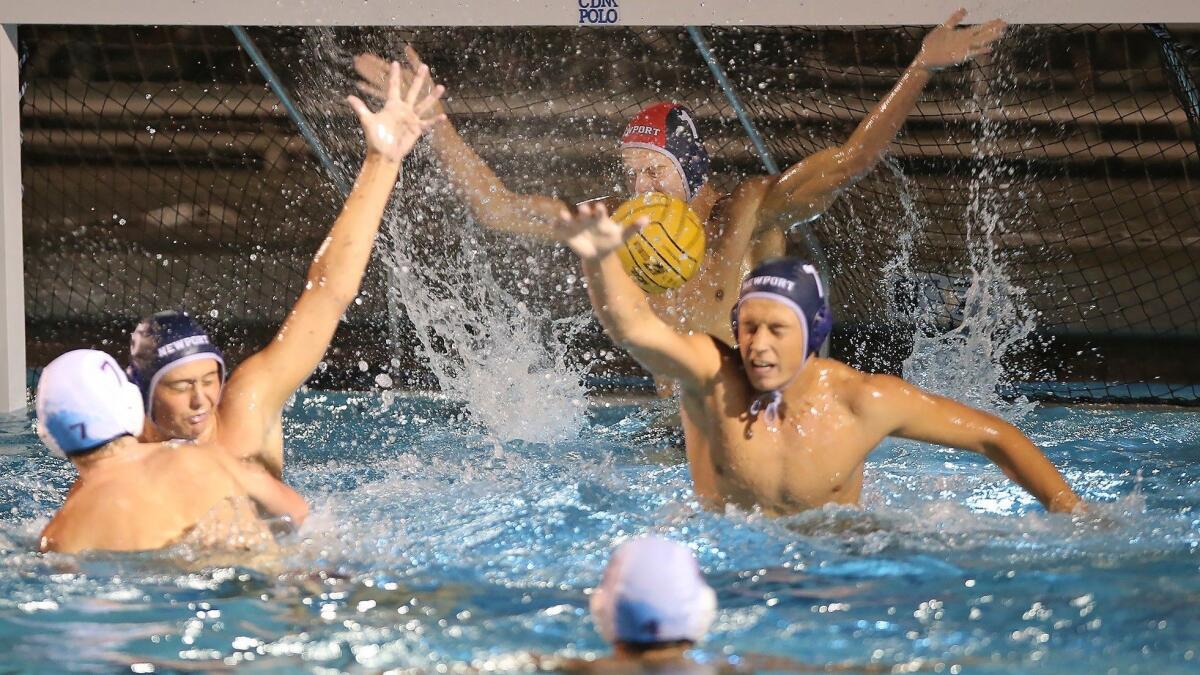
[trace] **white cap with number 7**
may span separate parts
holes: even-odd
[[[144,413],[140,390],[128,379],[113,357],[97,350],[83,349],[68,352],[55,359],[43,370],[38,384],[36,406],[39,436],[50,449],[60,456],[86,453],[124,435],[138,436],[143,427]]]

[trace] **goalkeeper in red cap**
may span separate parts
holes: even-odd
[[[875,168],[935,71],[987,54],[1006,26],[998,19],[977,26],[958,27],[967,12],[960,9],[925,37],[920,52],[889,93],[872,110],[844,144],[822,150],[787,168],[778,176],[756,176],[741,181],[730,194],[721,193],[708,179],[709,160],[694,118],[683,105],[659,102],[640,111],[626,127],[619,148],[629,194],[656,191],[686,201],[705,224],[708,254],[699,272],[676,292],[652,296],[649,301],[657,314],[685,331],[714,335],[732,344],[728,319],[743,273],[761,261],[784,254],[784,230],[791,225],[812,220],[828,209],[839,194]],[[555,197],[514,193],[462,139],[448,120],[439,122],[428,135],[435,153],[479,222],[492,229],[552,238],[554,224],[565,204]],[[362,91],[379,96],[387,73],[387,62],[376,55],[364,54],[355,59]],[[417,54],[410,48],[407,55],[412,75],[422,66]]]

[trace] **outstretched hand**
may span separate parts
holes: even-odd
[[[354,67],[360,78],[356,85],[360,92],[367,96],[380,100],[386,100],[386,84],[392,64],[375,54],[363,52],[354,58]],[[410,86],[415,80],[417,75],[425,65],[413,47],[409,44],[404,50],[407,63],[400,63],[400,75],[403,87]],[[426,80],[420,93],[423,98],[433,91],[434,83],[431,78]],[[444,109],[439,101],[436,108],[436,113],[443,113]]]
[[[400,65],[394,61],[389,68],[385,91],[381,92],[384,105],[378,112],[372,112],[362,100],[355,96],[348,96],[347,101],[357,115],[363,128],[369,154],[376,153],[396,162],[402,161],[422,134],[446,116],[438,109],[438,102],[445,89],[439,85],[421,95],[422,90],[427,89],[428,67],[422,66],[409,84],[406,94],[402,95],[402,78]]]
[[[603,204],[584,203],[578,206],[576,214],[571,214],[569,210],[562,210],[554,229],[555,238],[567,245],[581,260],[600,260],[623,244],[650,221],[645,215],[632,225],[624,226],[612,220]]]
[[[942,24],[934,29],[925,37],[915,63],[927,69],[935,70],[961,64],[973,58],[990,53],[992,45],[1002,36],[1007,26],[1003,20],[996,19],[980,25],[959,28],[959,24],[965,17],[967,13],[965,9],[959,9]]]

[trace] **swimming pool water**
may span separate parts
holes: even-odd
[[[300,532],[289,536],[280,572],[221,567],[193,571],[164,553],[78,558],[34,554],[38,532],[73,480],[70,466],[41,449],[28,416],[0,418],[0,652],[4,671],[202,669],[252,663],[263,671],[412,669],[423,671],[519,668],[532,654],[590,655],[605,651],[587,615],[587,596],[615,542],[651,530],[691,544],[720,600],[718,619],[697,657],[714,661],[755,653],[785,656],[802,663],[887,664],[954,672],[1196,672],[1200,625],[1200,413],[1174,409],[1041,407],[1019,422],[1084,497],[1104,504],[1093,517],[1050,515],[980,457],[908,442],[888,442],[871,457],[862,508],[827,508],[775,521],[742,511],[706,512],[694,502],[681,450],[653,423],[655,405],[594,401],[580,439],[553,445],[496,442],[466,421],[459,406],[435,396],[303,393],[286,415],[287,479],[313,502],[313,516]]]

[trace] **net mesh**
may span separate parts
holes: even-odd
[[[261,344],[264,332],[277,325],[298,294],[310,256],[327,226],[337,200],[260,77],[224,29],[21,27],[20,38],[27,51],[22,116],[26,309],[30,365],[41,365],[65,348],[87,344],[120,348],[137,317],[165,308],[185,309],[203,318],[223,341],[234,346]]]
[[[1035,329],[1004,356],[1013,383],[1051,397],[1195,402],[1200,369],[1189,356],[1200,339],[1200,320],[1190,301],[1200,290],[1200,193],[1191,189],[1200,168],[1177,69],[1164,68],[1161,40],[1139,25],[1017,28],[992,58],[935,76],[883,165],[841,196],[826,215],[809,225],[826,250],[839,322],[834,353],[873,370],[895,370],[922,338],[960,330],[973,310],[971,289],[990,265],[1000,270],[1018,311]],[[123,345],[124,332],[140,313],[181,306],[205,319],[236,353],[261,345],[299,292],[309,258],[334,217],[341,197],[259,74],[227,29],[22,27],[21,40],[28,49],[22,110],[27,309],[30,360],[35,366],[69,345]],[[689,36],[681,29],[280,29],[250,31],[345,172],[356,165],[360,148],[354,122],[339,98],[353,91],[352,57],[363,50],[392,55],[411,42],[450,89],[449,112],[465,138],[512,189],[577,201],[622,191],[613,143],[629,117],[649,102],[673,98],[691,106],[707,139],[719,188],[763,171],[761,161]],[[799,29],[705,29],[716,57],[780,167],[845,140],[918,52],[923,28]],[[507,237],[489,237],[504,285],[561,316],[585,311],[583,292],[556,282],[575,266],[566,252]],[[388,342],[386,278],[376,266],[330,357],[339,366],[399,355]],[[465,215],[431,226],[419,248],[430,255]],[[1195,31],[1178,30],[1185,75],[1196,78]],[[448,197],[427,195],[411,166],[397,203]],[[791,249],[804,255],[803,239],[793,231]],[[531,268],[557,276],[530,280]]]

